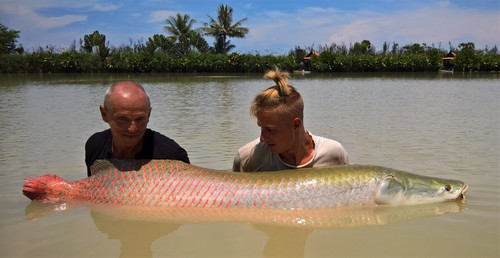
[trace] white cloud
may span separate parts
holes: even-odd
[[[26,50],[31,50],[38,47],[53,46],[57,48],[66,47],[74,41],[72,40],[78,40],[82,35],[74,31],[60,31],[59,29],[75,23],[87,21],[88,15],[43,15],[38,10],[45,8],[64,6],[61,1],[19,1],[5,0],[0,5],[0,22],[12,29],[20,31],[19,43],[23,45]]]
[[[234,50],[240,52],[257,51],[263,53],[286,53],[295,46],[308,47],[334,43],[346,45],[368,39],[380,50],[384,40],[390,43],[396,42],[402,45],[413,43],[441,44],[445,48],[450,40],[455,47],[462,42],[474,42],[478,48],[496,45],[500,46],[500,17],[497,9],[485,10],[460,8],[455,6],[455,1],[422,1],[401,3],[395,0],[380,0],[374,4],[364,5],[366,9],[351,10],[347,11],[335,8],[307,6],[307,2],[293,10],[285,8],[259,8],[254,4],[243,5],[243,10],[249,13],[243,16],[249,19],[243,25],[251,30],[245,39],[230,39],[238,47]],[[201,16],[196,16],[195,10],[181,11],[165,10],[157,6],[166,7],[157,1],[150,2],[146,1],[136,3],[122,2],[113,4],[95,0],[82,1],[64,0],[0,0],[0,22],[9,28],[21,31],[19,42],[27,47],[51,44],[57,45],[67,43],[97,29],[106,34],[112,45],[128,44],[129,37],[135,40],[146,38],[156,33],[164,33],[163,28],[166,19],[179,13],[188,14],[197,19],[196,27],[205,19],[207,12],[198,10]],[[369,9],[377,3],[379,5]]]
[[[394,41],[402,45],[414,43],[441,44],[447,45],[449,41],[456,44],[464,42],[482,42],[490,45],[499,44],[500,26],[494,26],[499,24],[500,20],[498,13],[488,13],[471,10],[461,10],[455,9],[445,4],[441,3],[440,4],[417,10],[401,12],[391,15],[379,16],[367,18],[359,18],[346,25],[336,27],[332,30],[329,42],[356,42],[367,39],[380,46],[385,41],[390,43]]]
[[[109,11],[113,11],[120,8],[120,6],[118,5],[113,4],[109,3],[95,3],[97,4],[93,4],[91,7],[93,10],[105,12]]]
[[[342,19],[342,15],[338,14],[335,9],[315,8],[311,7],[301,9],[296,12],[272,11],[265,13],[258,21],[254,22],[251,18],[248,24],[244,25],[250,28],[250,32],[244,40],[239,40],[236,46],[251,50],[256,50],[256,46],[268,52],[282,54],[287,52],[297,46],[308,47],[314,44],[316,45],[321,44],[327,41],[329,33],[329,29]]]
[[[81,15],[62,15],[64,16],[54,17],[43,17],[39,16],[34,18],[38,23],[34,26],[37,27],[47,29],[61,27],[63,27],[69,24],[73,23],[87,20],[87,16]]]
[[[149,21],[153,23],[163,22],[171,16],[175,16],[178,12],[177,11],[163,10],[158,10],[160,11],[155,11],[151,13]]]
[[[341,12],[332,8],[321,8],[311,7],[288,13],[282,12],[269,12],[257,22],[248,25],[250,32],[245,40],[240,41],[238,46],[247,49],[253,49],[257,46],[263,49],[273,49],[288,46],[284,51],[289,51],[295,46],[307,47],[313,45],[345,44],[348,46],[353,43],[368,39],[374,44],[379,51],[385,41],[398,43],[400,46],[413,43],[425,43],[446,48],[449,41],[455,46],[463,42],[474,42],[477,48],[496,45],[500,46],[500,17],[497,12],[488,12],[470,9],[459,9],[454,7],[447,1],[441,1],[434,4],[424,6],[420,5],[411,9],[397,12],[381,13],[366,11],[357,11]]]
[[[32,31],[38,29],[48,29],[67,26],[66,25],[87,20],[87,15],[67,15],[47,17],[41,15],[34,9],[29,6],[18,4],[13,3],[8,4],[4,4],[0,6],[0,12],[4,16],[8,16],[8,20],[12,21],[14,23],[19,24],[16,29],[24,31]]]

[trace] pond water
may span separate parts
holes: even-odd
[[[178,74],[26,75],[0,75],[0,257],[326,257],[500,257],[500,74],[427,74],[375,74],[293,75],[290,83],[298,88],[305,101],[305,126],[314,134],[338,140],[347,148],[351,164],[380,165],[425,175],[458,179],[470,184],[465,201],[419,206],[333,211],[328,214],[300,214],[312,220],[318,219],[316,226],[309,227],[291,226],[279,219],[272,223],[259,223],[246,218],[264,218],[270,214],[201,214],[215,219],[211,221],[193,219],[182,221],[128,221],[85,207],[79,207],[62,212],[50,212],[51,207],[39,207],[21,194],[23,179],[53,172],[70,181],[85,178],[84,143],[92,133],[106,129],[107,125],[100,118],[98,107],[108,86],[117,80],[133,80],[142,83],[151,96],[153,109],[149,127],[171,137],[187,150],[192,163],[204,167],[223,170],[230,169],[236,149],[259,135],[259,129],[247,112],[254,95],[273,84],[258,74],[231,75],[197,74]]]

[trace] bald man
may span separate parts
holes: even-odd
[[[102,159],[172,159],[190,163],[187,152],[173,140],[159,133],[147,128],[151,111],[151,104],[149,96],[145,90],[141,85],[134,82],[125,81],[115,83],[110,86],[106,92],[103,104],[100,107],[100,111],[103,121],[109,124],[110,128],[104,131],[93,134],[87,141],[85,147],[85,160],[87,168],[87,175],[91,177],[91,172],[90,168],[95,160]]]

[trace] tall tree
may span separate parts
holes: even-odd
[[[374,49],[370,41],[368,40],[364,40],[361,42],[356,42],[352,48],[351,46],[350,53],[353,54],[372,54],[374,53]]]
[[[233,23],[233,9],[227,5],[221,4],[217,10],[217,19],[212,18],[214,17],[209,16],[210,21],[208,23],[204,23],[204,27],[201,28],[205,35],[209,35],[215,37],[215,41],[214,46],[216,53],[221,53],[225,54],[235,47],[228,39],[232,37],[239,38],[244,38],[249,31],[249,29],[245,27],[242,27],[243,22],[247,21],[247,17]]]
[[[17,48],[16,46],[17,40],[19,36],[20,31],[13,30],[8,28],[2,24],[0,24],[0,54],[4,54],[19,53],[25,52],[24,51],[22,47]]]
[[[86,52],[93,53],[98,53],[101,58],[103,59],[107,57],[109,53],[109,49],[106,45],[106,37],[104,34],[100,34],[97,30],[92,33],[93,34],[84,35],[83,45],[82,47]]]
[[[191,52],[195,51],[199,51],[203,52],[207,50],[208,45],[199,32],[193,29],[193,25],[197,21],[186,14],[184,16],[177,12],[176,16],[171,16],[166,20],[167,26],[164,26],[165,30],[172,35],[168,38],[175,42],[175,48],[174,53],[182,55],[186,55]]]
[[[475,44],[471,42],[466,42],[468,43],[459,43],[458,47],[460,50],[457,54],[455,59],[454,62],[455,69],[465,71],[475,71],[479,70],[479,54],[477,50],[476,52],[475,45]]]
[[[145,45],[146,51],[151,54],[152,54],[157,51],[163,51],[167,52],[171,50],[174,46],[174,43],[172,38],[168,38],[163,35],[159,34],[156,34],[152,36],[154,37],[149,37],[148,40]]]
[[[409,54],[420,54],[425,52],[425,50],[424,46],[423,46],[418,43],[413,43],[415,44],[407,45],[403,46],[403,49],[404,53]]]

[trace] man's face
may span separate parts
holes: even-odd
[[[143,99],[132,96],[125,98],[121,96],[110,99],[110,104],[108,108],[101,107],[101,113],[103,120],[109,124],[113,135],[113,143],[115,147],[132,147],[140,145],[148,125],[151,108],[150,108],[149,103],[145,102]]]
[[[264,142],[268,145],[272,152],[277,154],[284,153],[290,150],[294,144],[296,136],[296,127],[294,123],[294,119],[290,118],[287,116],[279,115],[279,113],[271,111],[261,111],[257,113],[257,125],[261,128],[260,141]]]

